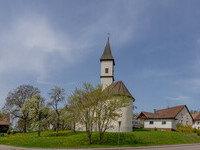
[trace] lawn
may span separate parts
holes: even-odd
[[[53,148],[73,148],[78,147],[76,148],[87,147],[113,147],[118,146],[117,142],[118,137],[118,133],[106,133],[102,145],[98,144],[98,133],[96,132],[93,133],[92,143],[94,143],[92,145],[88,145],[87,136],[85,132],[81,132],[73,133],[70,131],[60,131],[58,137],[55,136],[55,132],[53,131],[44,131],[41,133],[41,137],[37,137],[37,132],[25,133],[27,134],[21,133],[0,137],[0,144],[9,145],[11,145],[23,147],[30,147]],[[141,130],[138,130],[131,133],[120,133],[120,146],[134,146],[155,145],[174,144],[195,143],[200,143],[200,136],[198,136],[194,133],[184,133],[168,131]]]

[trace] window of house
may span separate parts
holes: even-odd
[[[105,68],[105,73],[108,73],[109,71],[109,69],[107,68]]]
[[[162,121],[162,125],[165,125],[166,123],[166,121]]]
[[[152,125],[152,124],[155,122],[151,121],[148,123]]]
[[[199,122],[196,123],[199,125]]]
[[[186,121],[186,125],[188,125],[188,121]]]

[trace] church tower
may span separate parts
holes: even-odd
[[[101,65],[101,77],[100,75],[101,80],[101,84],[104,90],[107,86],[108,86],[112,84],[114,80],[114,70],[115,62],[113,57],[112,54],[109,41],[109,36],[108,34],[108,38],[103,54],[100,59]]]

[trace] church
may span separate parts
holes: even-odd
[[[122,115],[118,120],[112,122],[112,128],[110,128],[106,131],[111,132],[118,132],[119,128],[119,122],[121,123],[120,132],[132,132],[132,127],[133,109],[133,103],[135,100],[122,81],[118,81],[114,82],[114,71],[115,61],[111,51],[111,49],[109,41],[109,35],[108,38],[103,54],[100,59],[101,67],[101,77],[100,75],[101,80],[101,84],[103,88],[103,89],[107,88],[116,96],[125,96],[125,97],[130,99],[131,100],[129,105],[119,110]]]

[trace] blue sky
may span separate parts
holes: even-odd
[[[7,0],[0,0],[0,102],[2,107],[9,91],[22,84],[30,84],[38,87],[41,91],[43,96],[48,100],[48,91],[56,85],[65,88],[69,95],[75,87],[80,87],[83,82],[89,82],[95,85],[100,83],[100,63],[99,59],[103,52],[107,39],[107,33],[110,32],[110,41],[112,52],[116,62],[115,71],[115,81],[122,80],[125,84],[136,100],[134,104],[139,108],[135,112],[146,111],[153,111],[154,108],[159,109],[171,106],[186,104],[189,109],[195,109],[200,110],[200,20],[200,0],[150,0],[92,0],[94,1],[84,0],[71,1],[65,0],[59,0],[55,1],[51,0],[22,0],[15,1]]]

